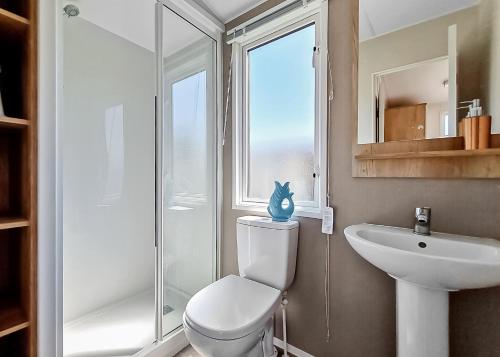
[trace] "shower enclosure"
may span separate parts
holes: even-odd
[[[62,158],[61,180],[62,186],[64,356],[132,356],[156,342],[166,340],[180,330],[185,307],[190,297],[217,278],[217,249],[220,209],[219,163],[220,151],[219,89],[217,78],[220,65],[220,34],[188,12],[190,1],[168,1],[77,0],[63,3],[61,8],[71,4],[61,24],[62,84],[62,104],[60,119],[60,151]],[[203,12],[195,6],[195,14]]]

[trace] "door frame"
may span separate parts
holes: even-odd
[[[420,61],[379,71],[371,73],[371,115],[370,120],[375,123],[372,131],[372,143],[377,143],[377,129],[379,133],[379,137],[383,137],[380,142],[384,142],[384,123],[377,120],[376,113],[376,100],[378,93],[379,80],[385,75],[396,73],[416,68],[428,64],[442,61],[449,60],[449,55],[444,56],[440,56]]]

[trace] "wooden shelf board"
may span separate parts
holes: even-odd
[[[23,25],[29,25],[30,21],[26,18],[9,11],[2,8],[0,8],[0,22],[5,22],[9,21],[16,22]]]
[[[29,26],[30,22],[27,18],[17,15],[11,12],[4,9],[0,8],[0,33],[6,33],[4,34],[24,32],[27,27]]]
[[[357,155],[354,157],[358,160],[379,160],[402,159],[412,159],[429,158],[452,157],[463,157],[486,156],[500,156],[500,148],[490,148],[492,149],[470,150],[451,150],[429,151],[416,152],[394,153],[366,154]]]
[[[12,117],[0,116],[0,127],[1,127],[23,128],[29,126],[29,121],[25,119],[13,118]]]
[[[12,303],[6,302],[2,302],[0,305],[0,338],[10,334],[28,327],[29,326],[29,322],[22,308]]]
[[[23,218],[15,217],[11,217],[13,218],[0,218],[0,230],[3,230],[16,228],[25,227],[29,226],[29,222],[27,219]]]

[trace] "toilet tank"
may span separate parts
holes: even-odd
[[[273,222],[271,218],[251,216],[237,218],[237,240],[238,262],[240,276],[256,281],[283,291],[289,287],[294,279],[296,264],[299,225],[297,221],[279,222]]]

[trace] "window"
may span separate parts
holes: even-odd
[[[443,111],[445,112],[441,112],[441,137],[446,137],[450,136],[450,124],[449,115],[447,111]]]
[[[319,0],[315,5],[311,4],[306,8],[298,9],[294,16],[279,19],[257,34],[246,33],[243,39],[233,43],[233,141],[233,208],[238,209],[265,211],[270,197],[274,189],[274,181],[289,181],[296,207],[296,216],[319,217],[325,201],[326,187],[326,90],[326,47],[321,44],[326,42],[326,11]]]
[[[215,155],[216,135],[214,97],[215,90],[213,76],[215,49],[211,39],[203,38],[171,54],[165,58],[164,73],[165,112],[164,129],[164,183],[168,188],[166,198],[167,205],[170,209],[191,208],[210,203],[213,193],[210,189],[211,181],[215,174],[210,161]]]

